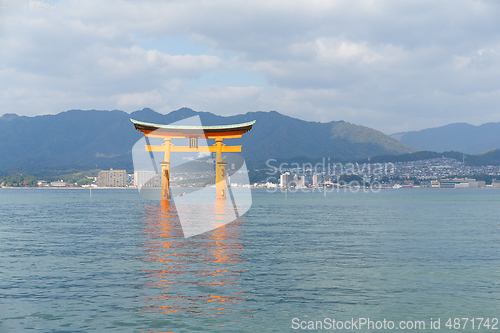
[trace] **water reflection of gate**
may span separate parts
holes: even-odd
[[[244,271],[244,259],[242,253],[243,247],[239,240],[241,219],[205,234],[187,239],[183,237],[182,230],[174,207],[164,202],[160,205],[147,207],[144,222],[144,232],[147,238],[143,246],[145,253],[144,261],[149,262],[149,268],[145,272],[148,278],[148,283],[145,287],[146,291],[144,312],[167,313],[173,313],[181,311],[196,315],[219,316],[240,311],[244,312],[239,303],[250,297],[241,287],[240,276]]]

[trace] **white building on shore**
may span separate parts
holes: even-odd
[[[112,168],[109,170],[104,170],[99,172],[98,177],[97,183],[99,187],[126,187],[127,175],[125,170],[113,170]]]

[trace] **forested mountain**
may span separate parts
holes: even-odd
[[[143,121],[164,124],[170,123],[193,116],[199,115],[203,125],[219,125],[239,123],[256,120],[254,127],[240,139],[230,140],[232,145],[243,144],[242,154],[247,160],[258,161],[274,158],[279,159],[297,157],[317,158],[330,157],[339,160],[353,160],[379,155],[401,154],[415,152],[417,148],[407,146],[392,138],[376,130],[342,121],[334,121],[326,123],[310,122],[283,115],[277,112],[250,112],[233,116],[225,117],[206,112],[197,112],[187,108],[183,108],[165,115],[146,108],[129,114],[122,111],[72,110],[53,115],[29,117],[6,114],[0,117],[0,170],[36,171],[42,169],[92,169],[121,168],[129,170],[133,169],[131,151],[134,143],[144,135],[135,129],[129,118]]]

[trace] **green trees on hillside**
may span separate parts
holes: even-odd
[[[0,180],[0,185],[2,186],[17,187],[24,187],[28,186],[30,187],[34,187],[38,186],[38,180],[35,176],[31,175],[26,175],[16,174],[18,175],[4,177],[4,178]]]

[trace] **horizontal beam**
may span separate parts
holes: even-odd
[[[188,146],[178,146],[170,145],[170,151],[173,152],[217,152],[217,148],[213,146],[200,146],[196,148],[191,148]],[[156,146],[146,145],[144,150],[151,152],[165,152],[168,146]],[[241,152],[241,145],[239,146],[222,146],[222,152],[226,153],[233,152]]]
[[[242,134],[227,134],[223,135],[213,134],[207,134],[209,133],[205,134],[205,138],[208,139],[230,139],[241,138],[242,136]]]
[[[196,137],[200,139],[228,139],[241,138],[243,133],[238,132],[216,133],[189,134],[177,133],[169,133],[154,131],[149,132],[145,132],[145,136],[152,138],[175,139],[188,139],[192,137]]]
[[[217,148],[213,146],[200,146],[196,148],[191,148],[188,146],[171,146],[171,152],[217,152]],[[222,146],[222,152],[241,152],[241,147],[243,146]]]
[[[167,146],[157,146],[145,145],[145,150],[151,152],[165,152],[167,150]]]

